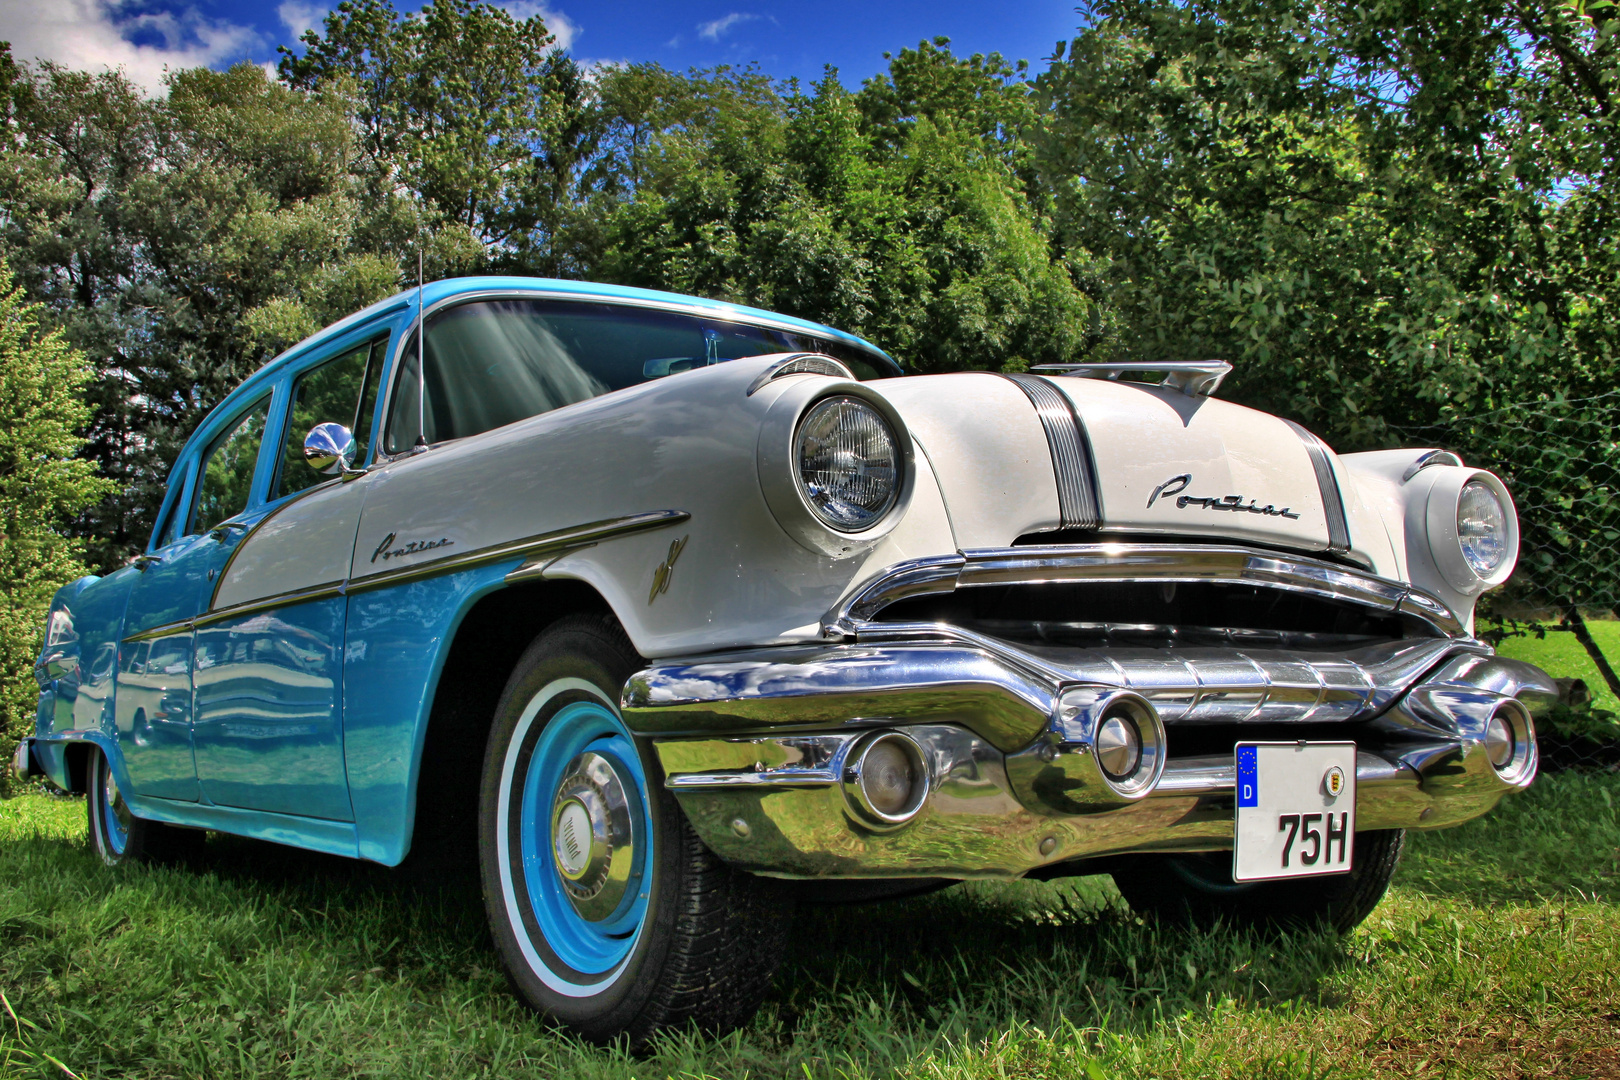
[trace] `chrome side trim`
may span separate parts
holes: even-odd
[[[1329,551],[1335,553],[1349,552],[1351,545],[1343,500],[1333,468],[1328,447],[1314,434],[1296,423],[1285,419],[1285,423],[1299,435],[1310,458],[1322,498],[1329,535]]]
[[[195,617],[152,627],[120,639],[124,642],[134,642],[208,625],[245,614],[398,584],[526,554],[529,560],[506,575],[504,581],[511,582],[541,576],[549,563],[568,551],[618,537],[689,521],[690,513],[678,510],[663,510],[586,524],[483,548],[359,578],[334,581],[264,597],[225,608],[208,611]]]
[[[280,607],[286,607],[340,595],[344,592],[344,582],[340,580],[248,601],[225,608],[213,610],[192,620],[194,627],[202,627],[231,618]]]
[[[1413,616],[1429,624],[1438,633],[1459,639],[1466,636],[1455,616],[1440,601],[1406,583],[1383,578],[1339,564],[1246,547],[1219,545],[1101,543],[1065,546],[976,549],[895,564],[850,595],[822,619],[827,637],[855,637],[888,605],[911,596],[949,593],[960,587],[1088,581],[1109,582],[1148,581],[1175,582],[1232,581],[1292,591]]]
[[[1220,360],[1197,361],[1079,363],[1037,365],[1031,371],[1086,378],[1104,378],[1117,381],[1121,374],[1148,374],[1162,371],[1166,375],[1161,385],[1178,390],[1189,396],[1212,396],[1224,379],[1234,369],[1230,363]]]
[[[1018,386],[1030,400],[1041,422],[1048,442],[1056,479],[1062,528],[1097,529],[1102,523],[1100,491],[1093,454],[1085,427],[1069,399],[1041,376],[1026,374],[1004,375]]]
[[[508,574],[506,580],[519,580],[543,573],[544,564],[569,548],[586,546],[608,539],[688,521],[690,514],[680,510],[662,510],[580,525],[425,561],[421,563],[349,579],[347,590],[352,593],[402,583],[519,556],[529,556],[526,562]]]
[[[818,353],[795,353],[772,364],[751,383],[744,396],[750,397],[770,382],[784,376],[803,373],[817,374],[856,382],[854,374],[848,367],[834,358]]]
[[[1460,467],[1464,466],[1463,460],[1455,453],[1450,451],[1437,449],[1426,452],[1418,457],[1404,472],[1401,479],[1402,484],[1408,482],[1422,470],[1433,465],[1447,465]]]

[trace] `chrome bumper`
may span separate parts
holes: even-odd
[[[12,759],[12,769],[17,778],[24,780],[35,774],[35,770],[31,769],[31,747],[32,739],[24,736],[19,742]]]
[[[1266,724],[1266,739],[1291,722],[1318,739],[1326,720],[1358,742],[1358,829],[1439,828],[1475,818],[1532,781],[1536,765],[1533,732],[1525,713],[1526,749],[1505,774],[1490,763],[1485,746],[1486,723],[1508,701],[1548,701],[1556,687],[1535,667],[1494,657],[1488,647],[1469,639],[1415,639],[1330,658],[1252,650],[1032,650],[943,628],[899,627],[890,640],[729,655],[649,668],[626,684],[623,715],[635,733],[652,738],[670,789],[705,842],[725,860],[756,873],[788,877],[1015,877],[1050,864],[1108,854],[1229,849],[1232,839],[1234,768],[1231,756],[1177,757],[1177,733],[1216,724],[1239,740],[1246,725]],[[1154,704],[1165,721],[1168,761],[1152,789],[1128,800],[1087,796],[1096,771],[1075,765],[1087,740],[1060,711],[1067,694],[1090,691],[1133,691]],[[922,749],[929,787],[921,812],[900,828],[874,829],[853,810],[845,791],[849,753],[873,729],[902,731]]]

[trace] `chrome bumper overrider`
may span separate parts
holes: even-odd
[[[1243,649],[1033,649],[940,626],[869,626],[856,643],[733,654],[651,667],[630,679],[623,712],[633,731],[652,738],[671,790],[704,840],[720,857],[756,873],[790,877],[1006,877],[1067,860],[1112,854],[1230,848],[1232,837],[1234,768],[1231,755],[1178,757],[1177,738],[1218,724],[1223,737],[1263,723],[1269,740],[1292,723],[1303,737],[1323,738],[1323,722],[1358,744],[1358,829],[1437,828],[1473,819],[1534,778],[1537,757],[1527,715],[1512,703],[1548,701],[1556,688],[1538,668],[1492,656],[1489,648],[1468,638],[1419,638],[1334,655]],[[1067,702],[1128,691],[1153,703],[1164,722],[1168,760],[1152,789],[1126,799],[1103,788],[1088,755],[1091,732]],[[851,810],[845,761],[862,737],[875,729],[899,731],[915,741],[926,763],[928,791],[920,812],[902,827],[876,830]],[[1525,747],[1506,769],[1491,765],[1484,733],[1493,713],[1505,708],[1524,718]]]

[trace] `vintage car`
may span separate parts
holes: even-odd
[[[37,725],[15,764],[87,797],[92,845],[108,863],[183,855],[212,829],[395,866],[417,845],[477,859],[495,942],[522,997],[590,1038],[641,1041],[672,1024],[724,1028],[748,1018],[770,978],[794,900],[883,899],[966,879],[1111,874],[1131,906],[1160,918],[1354,927],[1384,895],[1408,830],[1457,825],[1532,782],[1538,762],[1531,714],[1555,689],[1538,669],[1498,657],[1472,634],[1475,600],[1512,573],[1519,540],[1514,506],[1500,479],[1432,448],[1338,455],[1299,425],[1215,398],[1226,363],[1092,364],[1036,373],[909,376],[878,347],[828,327],[719,302],[580,282],[481,278],[441,281],[364,309],[275,358],[213,409],[177,459],[151,544],[128,568],[62,588],[48,612]]]

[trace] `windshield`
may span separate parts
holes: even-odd
[[[884,358],[845,343],[801,334],[671,312],[613,304],[565,301],[507,299],[469,302],[436,314],[428,323],[425,375],[426,402],[419,412],[416,347],[406,345],[391,403],[386,449],[390,454],[408,451],[421,433],[428,444],[469,436],[615,390],[731,359],[780,352],[820,352],[836,357],[863,380],[900,374]]]

